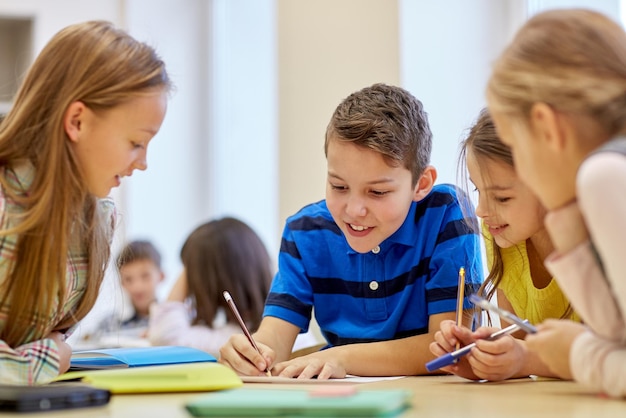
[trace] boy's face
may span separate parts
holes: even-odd
[[[348,142],[339,141],[331,137],[328,144],[327,161],[328,173],[326,193],[327,205],[335,222],[342,231],[352,249],[360,253],[365,253],[370,251],[398,230],[406,218],[412,201],[417,199],[418,186],[412,187],[412,179],[411,172],[402,166],[392,167],[387,164],[380,153]]]
[[[144,260],[137,260],[123,265],[120,269],[121,282],[122,286],[127,292],[136,311],[142,314],[147,314],[150,305],[156,298],[156,290],[159,283],[163,280],[164,274],[151,260],[146,259]]]

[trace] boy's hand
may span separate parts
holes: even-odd
[[[320,352],[316,352],[305,356],[298,357],[294,359],[276,364],[272,370],[273,375],[283,377],[306,379],[317,377],[318,380],[324,380],[332,378],[344,378],[346,375],[346,369],[334,359],[326,358],[328,353],[332,348]]]
[[[265,370],[270,369],[275,358],[275,354],[273,350],[264,344],[255,341],[262,354],[258,353],[244,334],[237,334],[230,337],[226,344],[220,348],[220,355],[219,362],[232,368],[238,375],[258,376],[262,376],[266,375]]]
[[[54,340],[57,346],[59,358],[59,374],[65,373],[69,369],[70,365],[70,361],[72,353],[72,349],[70,345],[65,342],[65,336],[62,332],[54,331],[46,337]]]

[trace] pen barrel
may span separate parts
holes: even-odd
[[[431,372],[454,363],[456,359],[450,352],[433,360],[425,364],[427,371]]]

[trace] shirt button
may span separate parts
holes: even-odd
[[[372,281],[369,283],[369,287],[372,291],[376,291],[378,289],[379,285],[376,281]]]
[[[373,254],[378,254],[380,252],[380,248],[381,247],[377,246],[375,247],[371,250]]]

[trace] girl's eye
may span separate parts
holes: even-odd
[[[133,141],[131,141],[131,146],[135,149],[144,149],[144,145]]]
[[[500,203],[505,203],[507,202],[512,198],[508,197],[503,197],[499,198],[495,197],[496,201]]]
[[[344,191],[348,189],[347,188],[346,186],[335,185],[331,184],[331,188],[334,190],[340,191]]]

